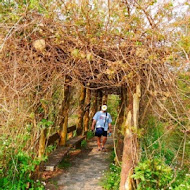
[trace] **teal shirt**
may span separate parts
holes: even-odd
[[[107,112],[107,116],[106,117],[106,112],[99,111],[94,115],[93,119],[96,120],[96,128],[104,128],[104,131],[107,131],[108,129],[108,123],[109,125],[112,121],[111,115]]]

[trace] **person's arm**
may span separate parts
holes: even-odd
[[[112,131],[112,126],[110,122],[108,125],[108,130],[110,134]]]
[[[95,115],[94,115],[91,129],[92,130],[94,131],[95,129],[96,122],[98,119],[98,113],[97,111]]]
[[[94,132],[95,127],[96,121],[97,120],[93,119],[91,130],[93,130]]]

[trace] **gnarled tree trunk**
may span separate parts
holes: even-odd
[[[89,115],[90,105],[91,93],[90,89],[86,89],[86,93],[85,104],[86,107],[85,108],[84,123],[84,132],[86,132],[88,130],[89,126]]]
[[[120,163],[122,160],[123,147],[124,141],[124,135],[122,133],[122,129],[123,131],[122,127],[124,122],[125,114],[127,103],[127,89],[126,87],[122,87],[121,90],[121,97],[120,97],[121,99],[120,106],[119,106],[121,110],[120,109],[119,117],[117,125],[117,132],[116,130],[117,136],[117,146],[116,148],[117,158]]]
[[[102,102],[103,94],[101,90],[98,90],[98,103],[97,101],[98,105],[98,110],[100,110],[102,105]]]
[[[69,104],[70,100],[70,88],[69,86],[65,86],[64,89],[64,101],[62,106],[63,108],[63,114],[62,112],[63,117],[62,121],[60,125],[61,126],[60,131],[60,145],[62,145],[62,146],[66,144],[67,133],[68,121]]]
[[[97,91],[92,91],[91,94],[91,100],[90,113],[90,117],[89,115],[90,119],[89,125],[91,126],[93,117],[95,114],[98,108],[97,105],[97,98],[98,94]]]
[[[42,129],[41,131],[39,143],[38,156],[40,158],[44,155],[45,149],[45,145],[46,139],[47,129]]]
[[[102,98],[102,104],[107,104],[108,94],[104,94]]]
[[[133,181],[131,178],[132,173],[133,175],[133,170],[138,160],[138,148],[137,137],[136,133],[138,128],[138,121],[139,109],[140,95],[141,97],[140,85],[136,85],[136,90],[134,94],[131,93],[133,92],[128,93],[128,99],[127,116],[125,126],[126,128],[125,133],[124,144],[122,162],[121,180],[120,185],[120,190],[132,190],[133,188]]]
[[[80,94],[79,103],[78,114],[77,129],[77,135],[81,135],[82,134],[83,124],[84,108],[84,104],[86,93],[86,88],[82,87],[81,86]]]

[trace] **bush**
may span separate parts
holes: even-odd
[[[181,182],[180,181],[182,182],[178,185],[170,188],[170,189],[177,190],[189,190],[190,188],[190,174],[186,174],[185,177],[185,179],[183,180],[179,180],[181,179],[177,178],[177,181]]]
[[[169,189],[176,190],[189,190],[190,188],[190,174],[188,172],[189,169],[183,169],[185,168],[181,169],[179,167],[178,171],[175,176],[176,176],[175,181],[174,179],[169,188]]]
[[[1,173],[0,174],[0,189],[7,190],[15,190],[36,189],[41,190],[45,188],[43,186],[39,181],[37,182],[31,179],[31,175],[33,171],[34,173],[35,167],[35,166],[39,164],[40,162],[36,159],[34,159],[25,152],[21,151],[18,151],[17,153],[12,150],[12,152],[11,159],[6,163],[8,163],[6,167],[7,168],[2,169]]]
[[[114,125],[117,117],[118,115],[118,111],[119,103],[120,99],[119,96],[115,95],[109,95],[108,102],[107,101],[108,108],[107,112],[109,112],[112,118],[112,122],[113,120],[112,124]]]
[[[88,131],[87,134],[87,140],[88,140],[94,137],[94,132],[90,131]]]
[[[62,160],[58,166],[60,168],[68,169],[68,168],[72,166],[71,162],[70,161],[69,156],[66,157]]]
[[[137,190],[145,190],[143,189],[150,190],[160,190],[164,189],[179,190],[189,190],[190,188],[190,175],[189,173],[188,175],[186,170],[180,170],[179,169],[175,176],[175,171],[161,160],[156,158],[151,160],[146,160],[142,162],[138,163],[140,164],[135,168],[135,173],[132,177],[140,182],[138,185]]]
[[[176,142],[177,141],[176,138],[172,137],[171,134],[166,134],[164,136],[165,130],[165,125],[167,125],[167,123],[163,123],[159,121],[154,117],[150,116],[147,121],[147,122],[144,127],[146,128],[145,133],[141,139],[142,151],[142,157],[141,159],[143,160],[155,158],[160,158],[161,160],[165,160],[165,163],[169,165],[171,164],[175,156],[175,147],[177,147]],[[168,138],[169,136],[170,135],[170,138]],[[146,154],[145,152],[146,150]]]
[[[156,117],[150,116],[149,117],[144,125],[144,135],[142,136],[140,141],[142,149],[141,156],[141,161],[135,169],[135,173],[133,176],[134,179],[138,179],[140,182],[137,189],[150,189],[148,190],[155,189],[168,189],[179,190],[184,189],[189,189],[190,183],[188,179],[188,175],[189,169],[188,165],[189,151],[189,146],[187,143],[184,156],[184,164],[181,169],[181,163],[183,152],[183,147],[178,147],[183,139],[184,134],[182,134],[178,127],[172,128],[168,131],[168,126],[170,126],[168,123],[159,121]]]
[[[110,168],[108,172],[105,175],[102,182],[102,186],[107,190],[118,190],[119,188],[120,182],[120,178],[121,168],[120,166],[116,166],[116,165],[112,163],[111,165],[110,163]]]
[[[82,148],[86,148],[87,146],[87,141],[86,140],[82,140],[81,145]]]
[[[115,154],[115,153],[113,150],[110,155],[109,161],[113,163],[110,164],[109,170],[105,175],[103,178],[102,182],[102,186],[107,190],[118,190],[119,188],[120,183],[120,179],[121,167],[114,164]]]
[[[172,179],[173,178],[173,174],[172,169],[168,166],[162,161],[158,159],[154,159],[152,160],[146,160],[143,162],[139,163],[139,164],[135,169],[135,173],[132,177],[137,180],[140,180],[140,182],[137,189],[140,190],[146,189],[149,190],[156,190],[154,189],[160,190],[167,187],[167,186]]]

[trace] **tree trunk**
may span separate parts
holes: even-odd
[[[89,124],[91,127],[93,117],[95,114],[98,108],[97,105],[97,98],[98,94],[97,91],[92,91],[91,95],[91,99],[90,114],[90,120]]]
[[[79,104],[78,115],[77,130],[77,135],[81,135],[82,134],[83,124],[84,108],[84,104],[86,92],[86,89],[83,87],[81,87],[80,95]]]
[[[127,89],[126,87],[122,87],[121,90],[121,100],[119,108],[120,107],[121,107],[120,114],[119,112],[119,117],[117,125],[117,132],[116,130],[117,136],[117,146],[116,148],[117,158],[120,163],[122,161],[122,157],[124,142],[124,135],[122,133],[123,129],[122,128],[124,121],[125,114],[127,103]]]
[[[98,90],[98,110],[101,110],[102,102],[103,94],[101,90]]]
[[[46,137],[47,129],[42,129],[41,131],[39,143],[38,156],[39,158],[43,158],[41,157],[43,156],[45,151],[45,147]]]
[[[102,104],[106,104],[107,106],[107,102],[108,96],[107,94],[104,94],[102,98]]]
[[[64,107],[63,111],[62,116],[63,114],[63,119],[61,123],[60,134],[60,143],[58,143],[62,146],[66,144],[67,133],[68,121],[69,104],[70,98],[70,88],[69,86],[65,86],[64,89],[64,96],[63,109]]]
[[[137,137],[136,133],[138,128],[138,121],[139,109],[140,95],[141,97],[140,85],[136,85],[136,90],[135,94],[129,93],[128,100],[129,104],[128,105],[127,113],[127,117],[125,125],[126,128],[125,132],[124,145],[122,161],[121,181],[120,184],[120,190],[132,190],[133,188],[133,181],[131,178],[132,173],[133,175],[133,170],[137,163],[138,159],[138,148]]]
[[[91,94],[90,89],[86,89],[86,93],[85,104],[86,108],[85,108],[84,123],[84,132],[88,131],[89,127],[89,116],[90,104]]]

